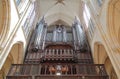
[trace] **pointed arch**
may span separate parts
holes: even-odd
[[[1,37],[0,41],[0,45],[2,45],[5,41],[5,37],[6,39],[10,26],[9,28],[10,24],[8,23],[10,23],[9,19],[10,21],[10,0],[0,0],[0,17],[3,17],[1,18],[0,19],[0,39]]]
[[[10,55],[12,54],[9,54],[1,70],[0,71],[0,79],[5,79],[6,75],[7,75],[12,63],[13,63],[13,56]]]
[[[14,64],[18,64],[22,63],[24,57],[23,56],[23,43],[22,42],[18,42],[13,45],[9,54],[11,54],[11,55],[13,58],[13,62]]]
[[[64,21],[60,19],[58,19],[58,20],[50,24],[52,25],[49,26],[60,24],[67,26],[69,26],[69,24]]]
[[[96,42],[94,45],[94,55],[93,53],[94,62],[98,64],[102,64],[106,61],[105,60],[107,57],[108,56],[105,48],[104,45],[99,42]]]
[[[120,6],[119,8],[120,2],[119,0],[110,0],[109,4],[108,5],[108,14],[107,12],[108,18],[107,16],[108,26],[107,25],[109,33],[112,43],[113,41],[113,45],[118,44],[116,43],[120,43],[120,34],[119,36],[120,30],[120,21],[119,23],[120,17],[120,11],[119,13],[120,9]]]
[[[109,58],[108,56],[105,60],[104,64],[106,69],[107,73],[108,74],[110,79],[118,79],[115,71],[113,67]]]
[[[56,21],[59,20],[61,20],[67,23],[68,24],[70,25],[68,26],[72,25],[72,23],[74,19],[74,17],[71,17],[65,14],[61,13],[62,14],[58,13],[54,13],[56,14],[53,14],[49,16],[45,17],[45,19],[48,25],[50,25]],[[57,16],[60,15],[62,16]]]

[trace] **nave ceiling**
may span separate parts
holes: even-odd
[[[39,4],[39,12],[42,18],[42,16],[44,16],[47,24],[49,25],[53,25],[57,23],[63,23],[65,25],[71,26],[75,18],[76,17],[74,16],[79,17],[79,13],[80,9],[79,7],[80,7],[81,0],[36,0],[37,7]]]

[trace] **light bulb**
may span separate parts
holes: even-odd
[[[58,76],[62,74],[59,72],[56,73],[57,77]]]

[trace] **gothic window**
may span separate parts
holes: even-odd
[[[97,0],[99,6],[101,6],[103,2],[103,0]]]
[[[84,9],[83,15],[85,22],[88,28],[89,21],[91,17],[90,14],[89,10],[86,4],[85,5],[85,9],[84,7],[85,11]]]
[[[94,26],[93,20],[91,19],[90,18],[88,30],[90,37],[91,38],[92,38],[94,31],[95,27]]]
[[[32,4],[28,10],[28,13],[26,14],[26,18],[23,25],[23,28],[26,38],[28,38],[31,32],[31,31],[33,24],[34,19],[36,14],[34,8],[34,4]]]
[[[17,7],[20,3],[22,1],[20,0],[15,0],[16,2]]]
[[[88,29],[88,33],[90,38],[92,38],[94,30],[94,24],[92,19],[91,18],[90,12],[89,9],[85,3],[85,7],[84,14],[83,12],[85,22]]]

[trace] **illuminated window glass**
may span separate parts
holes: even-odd
[[[88,28],[89,21],[91,16],[90,17],[90,13],[88,8],[85,4],[85,9],[83,13],[83,15],[85,22]]]
[[[101,6],[103,2],[103,0],[97,0],[99,6]]]
[[[20,5],[21,0],[15,0],[18,7],[19,3]]]
[[[27,14],[26,12],[27,16],[26,19],[23,24],[23,28],[26,38],[30,36],[28,35],[32,32],[31,31],[33,25],[34,19],[36,14],[34,8],[34,4],[32,4],[28,10]]]

